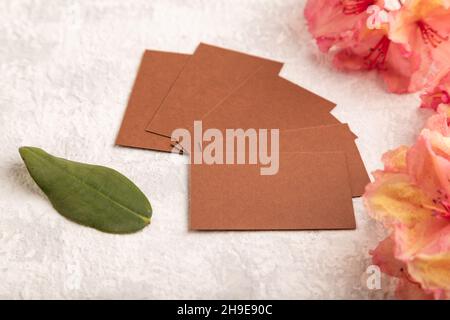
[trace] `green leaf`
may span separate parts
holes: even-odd
[[[106,167],[75,162],[53,156],[41,149],[33,147],[20,147],[19,152],[31,176],[38,185],[47,196],[56,210],[65,217],[77,223],[97,229],[104,232],[121,234],[137,232],[147,226],[150,222],[152,211],[150,203],[146,197],[133,182],[115,170]]]

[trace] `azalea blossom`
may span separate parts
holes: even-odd
[[[344,70],[375,70],[382,75],[389,91],[397,93],[407,93],[427,89],[422,96],[422,107],[437,110],[436,114],[429,119],[413,146],[402,146],[383,155],[384,169],[374,172],[375,181],[367,186],[364,201],[371,216],[384,224],[391,234],[372,251],[373,262],[385,273],[398,279],[397,297],[405,299],[450,299],[450,0],[309,0],[306,5],[305,14],[309,29],[322,52],[333,52],[335,66]]]
[[[333,46],[345,47],[353,44],[358,37],[358,35],[365,26],[368,15],[365,10],[374,2],[372,1],[330,0],[318,0],[314,1],[308,1],[305,8],[305,15],[310,31],[316,40],[318,46],[321,51],[326,52]]]
[[[397,93],[405,93],[418,91],[426,87],[434,87],[450,70],[450,43],[449,39],[450,29],[450,0],[311,0],[306,4],[305,15],[309,30],[314,37],[320,49],[325,52],[331,51],[335,52],[334,62],[337,67],[344,70],[376,70],[383,76],[389,91]]]
[[[390,24],[389,33],[389,37],[392,41],[403,45],[408,52],[416,52],[421,58],[417,61],[420,70],[416,75],[409,90],[411,92],[420,90],[427,86],[432,86],[437,84],[446,74],[450,72],[450,61],[448,58],[450,54],[450,43],[449,39],[450,29],[450,11],[446,0],[410,0],[405,3],[402,9],[392,14]]]
[[[450,161],[449,108],[440,108],[438,114],[430,118],[425,129],[421,133],[413,147],[403,146],[386,154],[383,158],[385,168],[374,173],[375,181],[367,186],[364,200],[371,216],[380,221],[390,230],[391,235],[372,252],[374,263],[378,265],[383,272],[399,279],[396,295],[401,298],[425,298],[450,299]]]

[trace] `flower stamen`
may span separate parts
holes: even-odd
[[[441,202],[441,204],[445,211],[441,216],[445,218],[450,218],[450,203],[446,202],[448,201],[443,202],[445,201]]]
[[[341,1],[343,8],[343,13],[347,15],[357,15],[362,13],[366,11],[368,7],[374,4],[375,4],[375,0],[341,0]]]
[[[442,36],[438,31],[434,29],[428,24],[423,21],[418,21],[417,24],[421,32],[421,34],[425,44],[430,45],[434,48],[435,48],[439,45],[444,41],[446,41],[450,38],[447,36]]]
[[[435,216],[439,216],[443,218],[450,218],[450,207],[449,196],[445,193],[438,189],[437,192],[440,195],[433,199],[432,200],[434,204],[435,205],[439,207],[435,208],[434,207],[433,213]]]
[[[391,41],[387,36],[383,36],[381,40],[379,41],[375,47],[370,49],[370,53],[366,56],[365,55],[364,59],[366,62],[368,69],[372,69],[377,68],[381,69],[384,65],[386,60]]]

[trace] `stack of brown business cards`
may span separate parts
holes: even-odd
[[[123,146],[186,154],[190,159],[190,228],[196,230],[268,230],[355,229],[352,197],[361,196],[369,179],[355,142],[356,137],[346,124],[342,124],[330,114],[335,104],[288,81],[278,75],[283,63],[201,43],[192,55],[155,51],[145,51],[116,143]]]

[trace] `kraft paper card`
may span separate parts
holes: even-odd
[[[277,129],[284,130],[341,123],[335,118],[329,112],[335,105],[325,104],[323,99],[307,91],[280,77],[275,77],[265,69],[259,69],[251,78],[213,110],[201,118],[203,128],[214,128],[221,129],[234,128]]]
[[[346,124],[338,124],[338,125],[309,128],[280,132],[280,152],[345,152],[346,156],[352,192],[353,197],[359,197],[363,195],[365,191],[365,186],[371,181],[363,162],[355,141],[356,136],[352,133]]]
[[[365,191],[365,186],[371,181],[363,162],[355,141],[356,135],[351,132],[347,124],[339,124],[335,125],[323,126],[281,131],[279,134],[279,148],[272,149],[272,139],[268,137],[263,141],[267,141],[267,150],[277,150],[280,152],[343,152],[346,154],[351,188],[353,197],[360,197]],[[199,152],[208,148],[215,141],[203,141],[199,144],[194,145],[195,141],[191,141],[191,149],[186,149],[186,145],[182,143],[184,150],[193,150]],[[244,139],[246,156],[247,162],[249,158],[248,153],[250,149],[249,144],[253,141],[258,141],[258,132],[254,132],[255,137],[251,140],[249,137],[252,133],[248,130]],[[218,159],[225,159],[226,144],[222,144],[222,148],[214,148],[214,153],[218,155]],[[234,153],[237,154],[238,138],[234,138]],[[226,137],[226,132],[221,132],[222,137]],[[191,154],[191,161],[195,161]]]
[[[296,85],[281,77],[275,76],[268,70],[260,69],[253,76],[221,103],[201,118],[202,131],[212,128],[224,131],[228,129],[276,129],[285,130],[326,125],[340,124],[340,122],[328,112],[336,105]],[[175,140],[171,141],[189,154],[191,147],[186,141]],[[194,134],[193,124],[187,127],[191,134]]]
[[[204,44],[200,44],[183,69],[156,113],[147,126],[148,131],[170,137],[173,130],[191,126],[194,121],[199,119],[223,100],[238,87],[242,85],[248,78],[261,68],[268,69],[272,76],[276,77],[282,67],[282,63],[277,62],[226,49]]]
[[[153,51],[147,50],[143,56],[122,123],[119,133],[116,140],[117,145],[171,152],[172,148],[170,139],[149,132],[145,130],[149,120],[151,119],[185,65],[190,55],[179,54],[175,53]]]
[[[355,229],[356,225],[353,210],[351,191],[348,176],[346,158],[345,153],[280,153],[279,166],[279,172],[275,175],[260,175],[260,165],[216,165],[192,164],[190,174],[190,228],[194,230],[302,230],[325,229]]]

